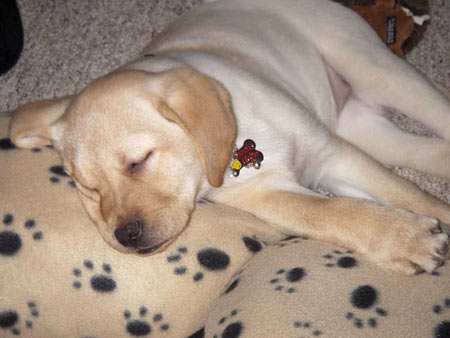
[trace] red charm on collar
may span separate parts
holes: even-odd
[[[248,168],[252,167],[256,169],[259,169],[264,158],[263,154],[255,149],[256,145],[254,141],[250,139],[246,139],[243,145],[240,149],[235,149],[233,153],[233,160],[231,166],[232,176],[238,177],[240,170],[244,167]]]

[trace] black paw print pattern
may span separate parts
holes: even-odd
[[[197,260],[200,266],[207,271],[222,271],[227,269],[230,263],[230,258],[228,254],[221,250],[214,248],[207,248],[197,251]],[[187,266],[183,264],[183,257],[188,254],[188,250],[186,246],[181,246],[177,248],[176,253],[171,253],[167,258],[168,263],[176,265],[174,269],[174,274],[178,276],[182,276],[187,274],[189,270]],[[204,271],[196,271],[192,276],[192,281],[197,282],[203,280],[204,276]]]
[[[3,216],[2,222],[5,229],[0,232],[0,256],[14,256],[19,252],[22,247],[22,239],[20,235],[14,230],[14,215],[8,213]],[[43,235],[42,231],[36,230],[36,223],[34,219],[29,219],[25,221],[23,226],[25,230],[31,232],[33,240],[38,241],[43,240]]]
[[[75,187],[75,185],[74,181],[70,179],[70,177],[64,167],[60,165],[56,165],[49,168],[50,174],[51,172],[50,181],[53,183],[58,183],[63,179],[68,179],[68,182],[71,187]]]
[[[253,236],[253,237],[244,236],[242,239],[245,246],[250,252],[254,254],[260,251],[263,247],[262,243]]]
[[[103,294],[112,292],[116,289],[117,285],[115,280],[111,277],[112,269],[110,265],[105,262],[102,266],[102,273],[98,274],[94,274],[90,279],[90,284],[91,288],[95,291]],[[89,260],[85,260],[83,264],[85,269],[90,273],[94,273],[94,263]],[[73,271],[74,276],[78,278],[83,278],[83,273],[80,268],[74,268]],[[72,284],[75,289],[81,289],[82,285],[81,281],[77,278]]]
[[[8,151],[12,150],[17,149],[13,143],[12,142],[10,138],[4,138],[0,139],[0,150],[4,151]]]
[[[204,327],[200,329],[187,337],[188,338],[205,338],[205,329]]]
[[[353,312],[348,312],[345,314],[345,318],[353,323],[354,327],[361,329],[365,327],[376,328],[378,327],[378,317],[385,317],[388,315],[387,311],[380,307],[374,307],[379,302],[378,295],[378,291],[373,287],[369,285],[360,286],[353,290],[350,296],[350,302],[353,307],[358,310],[370,310],[374,309],[372,316],[364,320],[358,316]]]
[[[4,138],[0,139],[0,150],[5,151],[9,151],[18,149],[12,142],[10,138]],[[35,153],[39,153],[43,150],[40,148],[30,148],[31,152]],[[45,146],[45,148],[49,148],[53,149],[53,146]]]
[[[224,292],[224,294],[228,294],[234,290],[239,284],[240,282],[240,278],[235,278],[227,287]]]
[[[344,253],[338,250],[333,250],[332,252],[324,255],[322,257],[327,260],[325,267],[337,267],[345,269],[353,268],[357,266],[359,262],[353,257],[349,255],[353,255],[353,251],[349,250],[345,251]]]
[[[300,243],[303,240],[308,240],[308,237],[304,236],[289,236],[274,244],[272,245],[281,248],[292,245]]]
[[[450,320],[444,320],[442,321],[441,321],[434,327],[433,332],[433,338],[450,338]],[[436,304],[432,306],[432,310],[436,315],[440,316],[445,313],[449,314],[450,310],[450,298],[445,298],[440,304]]]
[[[305,337],[305,338],[309,336],[317,337],[322,335],[322,331],[319,330],[315,328],[314,327],[311,322],[307,321],[303,322],[304,321],[294,321],[293,324],[294,329],[296,329],[297,333],[300,334],[300,337]]]
[[[130,335],[135,336],[144,336],[148,335],[152,333],[153,327],[158,327],[160,331],[167,331],[170,329],[170,325],[164,320],[162,313],[157,313],[152,316],[147,316],[148,314],[148,310],[145,306],[141,306],[139,310],[139,319],[132,319],[132,313],[128,310],[124,310],[124,316],[127,322],[126,325],[126,330]],[[148,319],[147,317],[152,317]]]
[[[241,269],[233,275],[234,276],[230,278],[231,282],[225,287],[225,290],[222,295],[223,296],[227,295],[232,291],[237,288],[239,284],[241,281],[241,276],[244,269]]]
[[[224,292],[222,296],[226,295],[230,293],[237,288],[241,281],[241,277],[243,270],[244,269],[241,269],[233,275],[234,276],[230,279],[231,281],[226,287]]]
[[[21,329],[22,324],[20,320],[20,316],[17,311],[10,309],[0,312],[0,329],[8,330],[14,335],[21,335]],[[39,318],[39,311],[36,302],[30,301],[27,303],[29,311],[29,319],[25,320],[25,327],[27,331],[33,329],[33,319]],[[27,336],[31,336],[28,334],[27,332]]]
[[[297,291],[295,287],[307,274],[304,268],[300,267],[295,267],[289,270],[281,269],[276,272],[276,277],[270,280],[269,284],[273,285],[275,291],[283,291],[288,294],[293,293]],[[287,285],[284,283],[288,283]]]
[[[218,322],[219,330],[222,330],[223,325],[227,324],[221,333],[222,334],[215,334],[212,338],[236,338],[241,337],[244,330],[244,326],[241,320],[237,320],[235,318],[239,311],[237,310],[232,310],[229,315],[221,318]]]

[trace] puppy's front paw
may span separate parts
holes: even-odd
[[[398,217],[392,225],[382,236],[379,249],[376,255],[380,262],[387,263],[387,267],[410,275],[419,273],[425,271],[431,273],[440,266],[444,264],[444,260],[449,259],[449,235],[443,231],[439,221],[433,218],[418,215],[404,211],[397,211]]]
[[[450,238],[450,225],[443,223],[440,224],[440,225],[443,233],[447,234]],[[450,260],[450,250],[447,251],[446,260]]]

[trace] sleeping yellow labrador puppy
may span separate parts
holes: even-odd
[[[272,223],[287,234],[302,234],[357,250],[366,254],[381,266],[409,274],[425,270],[431,272],[442,264],[448,254],[449,238],[436,219],[450,224],[450,207],[385,169],[381,163],[408,166],[430,173],[450,178],[450,102],[415,70],[388,50],[374,32],[358,15],[335,3],[324,0],[225,0],[198,7],[173,24],[146,48],[141,57],[92,83],[73,96],[27,104],[15,110],[11,126],[11,138],[17,146],[26,148],[53,145],[61,155],[65,167],[76,183],[83,205],[105,240],[119,251],[145,254],[160,252],[183,231],[197,201],[206,198],[242,209]],[[403,133],[383,117],[384,107],[395,108],[424,123],[443,138],[426,138]],[[309,189],[322,186],[339,197],[326,198]]]

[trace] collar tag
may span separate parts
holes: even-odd
[[[261,163],[264,159],[263,153],[257,150],[256,149],[256,145],[254,141],[250,139],[246,139],[242,147],[238,149],[235,147],[233,154],[233,160],[230,167],[232,173],[231,176],[234,177],[238,177],[241,169],[244,167],[249,168],[254,167],[252,168],[258,169],[261,167]]]

